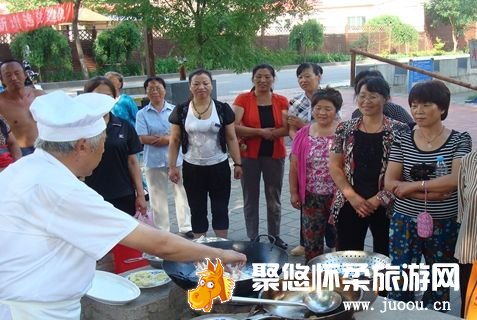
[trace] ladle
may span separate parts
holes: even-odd
[[[337,292],[325,290],[320,290],[307,293],[304,297],[303,302],[293,301],[279,300],[243,297],[233,296],[230,301],[236,302],[258,304],[263,304],[280,305],[287,306],[304,307],[314,313],[325,313],[330,312],[336,309],[341,305],[342,299],[341,295]]]

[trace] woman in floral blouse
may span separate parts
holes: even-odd
[[[330,208],[333,196],[336,188],[328,169],[328,160],[331,145],[334,139],[334,133],[337,125],[336,116],[342,105],[343,100],[339,91],[331,88],[319,89],[311,98],[312,114],[314,120],[311,125],[307,125],[296,133],[292,149],[289,176],[289,181],[291,197],[290,199],[292,206],[298,209],[303,208],[302,231],[304,241],[306,262],[317,256],[323,254],[323,239],[330,214]],[[330,231],[334,240],[336,236],[336,232],[333,225]]]
[[[340,123],[336,129],[335,140],[332,146],[329,164],[330,173],[338,189],[333,202],[332,208],[338,236],[337,250],[363,250],[365,237],[369,226],[373,236],[373,251],[387,255],[389,242],[389,219],[386,214],[386,206],[389,201],[389,193],[383,190],[383,179],[387,164],[388,156],[394,139],[401,131],[410,130],[407,125],[383,116],[383,107],[390,97],[390,89],[386,81],[378,77],[370,77],[362,80],[358,85],[357,103],[362,115],[361,117]]]

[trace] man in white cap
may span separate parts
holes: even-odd
[[[80,299],[90,288],[97,261],[118,243],[170,260],[181,261],[195,261],[207,258],[219,258],[228,263],[243,263],[247,259],[244,255],[235,251],[218,249],[195,243],[173,234],[158,230],[141,223],[103,200],[98,194],[77,178],[90,175],[100,160],[104,147],[106,125],[102,117],[114,106],[115,100],[104,94],[89,93],[73,98],[62,92],[55,92],[35,98],[30,111],[37,122],[39,134],[35,145],[36,149],[32,155],[19,160],[0,173],[0,185],[5,186],[0,194],[0,246],[2,250],[0,257],[0,303],[9,306],[13,319],[80,319]]]

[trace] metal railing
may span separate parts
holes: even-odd
[[[477,86],[469,83],[451,78],[435,72],[432,72],[403,63],[389,59],[378,56],[367,52],[356,49],[350,49],[351,55],[350,86],[354,87],[356,72],[356,56],[360,55],[393,65],[404,69],[421,73],[443,81],[447,82],[463,87],[473,90],[477,90]]]

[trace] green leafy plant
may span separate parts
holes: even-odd
[[[72,71],[72,64],[71,49],[65,36],[49,27],[45,27],[30,32],[18,34],[13,40],[10,46],[13,56],[20,60],[27,59],[31,64],[40,74],[40,81],[48,81],[48,75],[43,73],[47,69],[55,72],[63,69],[66,73]]]
[[[96,61],[100,66],[109,65],[114,65],[118,66],[127,62],[130,58],[134,50],[138,49],[140,47],[142,39],[141,33],[135,23],[130,21],[123,21],[114,28],[103,31],[97,37],[94,44],[94,49]]]
[[[169,57],[167,58],[156,59],[155,64],[156,73],[162,74],[169,73],[177,73],[179,68],[179,64],[177,60],[175,58]]]
[[[388,50],[388,54],[396,50],[391,45],[405,45],[407,53],[412,48],[416,47],[418,42],[419,36],[418,31],[414,29],[411,25],[404,23],[396,16],[387,15],[383,15],[374,18],[368,21],[364,27],[364,30],[369,34],[379,32],[383,32],[388,34],[389,40],[388,48],[383,50]]]
[[[438,37],[436,37],[436,39],[434,43],[433,44],[433,51],[432,49],[433,55],[439,56],[444,54],[446,52],[444,51],[445,43]]]
[[[307,54],[308,50],[317,50],[323,46],[324,40],[324,27],[319,23],[315,20],[310,19],[303,23],[295,26],[292,29],[289,36],[289,48],[298,52],[302,54],[303,60]]]
[[[350,61],[351,57],[350,54],[342,53],[318,53],[316,54],[312,54],[305,56],[305,60],[309,62],[319,63],[338,62]],[[296,57],[298,58],[291,63],[296,64],[297,64],[301,63],[303,58],[301,57]]]
[[[126,76],[142,75],[144,74],[143,69],[143,65],[139,63],[133,62],[126,62],[128,63],[120,64],[114,64],[104,65],[97,68],[95,72],[92,73],[95,75],[103,75],[107,72],[109,71],[113,71],[118,72]]]
[[[366,34],[361,34],[358,39],[350,43],[350,47],[366,51],[368,49],[369,41],[369,36]]]
[[[432,25],[435,26],[442,23],[450,26],[452,31],[453,51],[456,52],[458,43],[458,37],[464,35],[466,29],[471,22],[477,22],[477,7],[475,4],[475,0],[430,0],[425,3],[426,14],[430,19]]]
[[[245,71],[255,59],[257,52],[255,41],[257,33],[266,28],[280,16],[287,14],[295,15],[308,12],[311,7],[308,0],[235,0],[181,1],[113,0],[109,3],[114,4],[114,13],[119,16],[136,20],[148,27],[161,32],[163,37],[172,40],[177,46],[171,54],[187,58],[188,69],[193,69],[199,67],[218,69],[226,67],[235,71]]]

